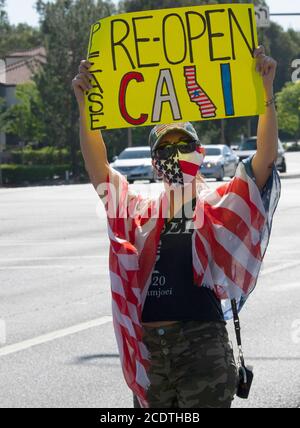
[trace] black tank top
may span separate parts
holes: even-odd
[[[183,216],[183,218],[174,218],[169,222],[166,221],[161,233],[160,241],[157,250],[157,257],[142,314],[142,322],[176,321],[193,320],[204,321],[225,322],[220,300],[216,296],[212,290],[204,286],[198,287],[193,282],[192,249],[192,220]],[[193,207],[194,209],[196,199],[193,200]]]

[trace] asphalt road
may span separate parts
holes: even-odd
[[[132,407],[131,394],[123,380],[111,321],[110,296],[108,273],[108,242],[104,212],[93,186],[89,185],[0,189],[0,407],[87,407],[99,408]],[[274,220],[272,237],[258,284],[241,315],[245,353],[249,364],[255,366],[255,380],[250,401],[235,400],[234,407],[300,407],[300,182],[300,153],[288,154],[289,172],[295,174],[299,171],[299,178],[282,179],[282,197]],[[158,192],[160,184],[134,184],[135,188],[142,192],[151,189]],[[228,323],[231,337],[235,341],[231,323]],[[217,185],[211,181],[212,188]]]

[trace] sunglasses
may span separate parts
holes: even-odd
[[[157,159],[162,160],[166,160],[169,158],[174,156],[177,152],[177,149],[181,154],[186,154],[194,152],[196,148],[200,146],[200,142],[197,140],[191,140],[187,141],[181,140],[176,143],[168,143],[160,146],[156,149],[154,151],[154,155]]]

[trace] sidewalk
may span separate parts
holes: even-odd
[[[287,167],[287,173],[285,174],[280,174],[281,179],[293,179],[300,178],[300,152],[286,152],[285,157],[286,155]]]

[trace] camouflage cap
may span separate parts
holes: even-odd
[[[198,134],[193,126],[190,122],[178,122],[180,123],[176,123],[164,125],[158,125],[153,128],[150,133],[149,138],[149,143],[151,150],[152,154],[158,145],[162,137],[171,131],[176,130],[182,131],[195,140],[199,140]]]

